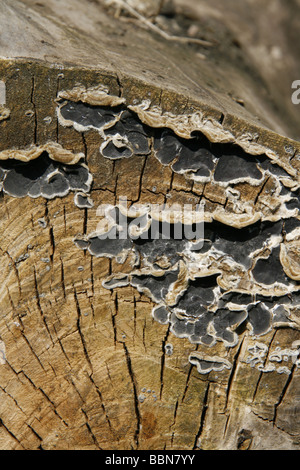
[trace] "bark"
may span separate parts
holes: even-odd
[[[299,278],[299,110],[290,100],[292,81],[297,79],[297,45],[288,21],[292,16],[296,28],[298,2],[277,2],[275,12],[267,0],[259,10],[227,2],[191,2],[186,10],[180,0],[164,6],[157,17],[160,2],[152,2],[150,21],[169,35],[169,39],[152,30],[135,2],[128,2],[138,15],[123,6],[116,17],[117,6],[98,1],[58,1],[4,0],[0,6],[1,49],[0,81],[6,85],[0,109],[0,266],[2,271],[0,330],[0,449],[186,450],[233,449],[299,449],[300,440],[299,415]],[[107,203],[113,209],[124,195],[129,203],[123,211],[128,215],[132,204],[205,204],[204,224],[209,248],[195,254],[187,250],[187,241],[136,243],[121,239],[115,244],[97,244],[97,234],[107,231],[97,207]],[[151,225],[157,219],[145,210],[142,214]],[[199,166],[204,148],[208,158]],[[186,43],[173,37],[190,38]],[[111,227],[118,225],[110,218]]]

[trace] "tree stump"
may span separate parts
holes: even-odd
[[[135,2],[59,1],[5,0],[1,1],[0,120],[0,264],[2,273],[0,331],[0,449],[41,449],[162,450],[269,449],[299,449],[300,378],[299,155],[299,111],[290,102],[292,77],[296,70],[292,52],[282,74],[288,87],[279,92],[283,79],[266,85],[276,70],[264,68],[262,55],[255,61],[244,26],[250,17],[258,19],[254,8],[240,7],[237,13],[223,11],[222,2],[191,2],[187,12],[177,0],[158,11],[159,2],[151,2],[157,30],[153,32],[145,11],[137,11]],[[271,25],[277,23],[283,8],[293,17],[298,5],[279,3],[262,40],[286,33],[287,23],[281,24],[282,30],[273,31]],[[280,56],[280,50],[272,49],[269,59]],[[293,39],[292,28],[281,52]],[[259,20],[252,27],[264,30]],[[200,225],[201,237],[195,230]]]

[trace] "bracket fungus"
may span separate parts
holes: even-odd
[[[299,304],[299,182],[295,168],[287,158],[281,161],[276,153],[244,136],[235,138],[217,122],[205,120],[201,113],[176,116],[144,102],[139,105],[126,105],[126,99],[109,94],[104,85],[90,88],[77,86],[73,89],[59,92],[57,98],[57,117],[60,125],[73,128],[81,133],[93,130],[99,133],[99,152],[104,159],[115,160],[135,158],[155,158],[163,168],[168,167],[173,174],[182,175],[188,181],[209,185],[217,192],[224,203],[215,204],[212,209],[204,192],[199,198],[204,212],[198,213],[168,212],[166,203],[163,210],[153,208],[148,205],[108,205],[96,230],[89,234],[75,236],[74,243],[79,249],[86,250],[93,256],[115,259],[121,268],[103,281],[103,287],[110,290],[130,285],[151,299],[154,305],[151,316],[161,324],[169,324],[171,333],[181,338],[188,338],[191,343],[211,347],[221,342],[227,347],[234,347],[239,341],[238,329],[244,324],[252,337],[261,337],[280,324],[292,327],[299,323],[294,313]],[[74,201],[78,208],[91,209],[94,203],[89,196],[93,178],[87,165],[81,162],[82,154],[73,154],[57,144],[50,144],[25,150],[0,152],[0,181],[3,192],[15,197],[44,197],[48,199],[65,196],[71,191],[75,192]],[[204,359],[196,354],[189,357],[201,374],[230,368],[229,361],[214,357]],[[194,231],[201,224],[201,231]],[[122,272],[124,263],[128,267]]]
[[[300,0],[259,1],[173,0],[0,0],[0,229],[1,303],[0,330],[0,449],[96,449],[104,456],[107,450],[182,450],[300,448],[300,177],[299,107],[292,99],[299,95],[291,87],[298,64]]]
[[[42,152],[38,157],[28,161],[12,159],[0,160],[0,178],[1,188],[3,192],[11,196],[19,198],[27,196],[34,198],[41,197],[48,199],[52,199],[56,197],[64,197],[71,191],[78,191],[87,192],[91,189],[92,177],[85,163],[65,164],[50,158],[47,152]]]
[[[227,201],[227,208],[220,206],[206,214],[206,221],[218,220],[228,225],[232,225],[238,228],[248,226],[258,220],[275,221],[297,216],[299,207],[298,191],[300,186],[297,171],[288,159],[282,159],[273,151],[251,140],[251,136],[246,135],[235,138],[232,134],[226,133],[219,123],[210,121],[209,130],[207,120],[197,112],[193,115],[176,116],[158,109],[149,107],[149,103],[137,105],[126,105],[125,100],[111,95],[109,99],[103,100],[104,105],[94,104],[93,88],[84,90],[84,101],[80,101],[80,95],[76,89],[59,93],[57,111],[59,123],[66,127],[72,127],[80,133],[92,129],[98,131],[103,143],[99,145],[101,155],[111,160],[134,157],[147,157],[154,148],[154,155],[163,166],[168,166],[175,173],[181,174],[195,182],[208,183],[224,194],[223,198]],[[248,194],[253,188],[257,187],[257,193],[253,199],[249,199]],[[112,104],[107,106],[110,99]],[[242,192],[238,189],[242,185]]]
[[[111,274],[102,285],[108,289],[130,285],[146,295],[156,304],[152,312],[153,318],[163,324],[170,324],[171,332],[177,336],[188,338],[190,342],[212,347],[217,342],[223,342],[225,346],[234,347],[238,342],[238,327],[244,323],[253,337],[260,337],[278,325],[295,326],[294,310],[299,304],[298,249],[294,239],[299,237],[299,183],[295,169],[287,159],[283,161],[271,150],[244,137],[235,138],[216,123],[204,121],[200,114],[181,116],[166,114],[146,103],[126,106],[125,101],[112,100],[111,106],[96,103],[86,90],[83,100],[72,92],[59,95],[66,100],[58,105],[58,119],[63,126],[73,126],[77,131],[97,130],[102,140],[99,150],[103,157],[112,160],[125,158],[146,157],[152,152],[161,165],[195,182],[208,183],[223,193],[226,203],[211,210],[205,208],[203,217],[204,231],[201,238],[188,239],[184,234],[178,238],[173,236],[178,224],[188,232],[188,221],[172,221],[155,216],[145,209],[134,219],[132,206],[128,208],[112,207],[101,230],[88,235],[76,237],[74,241],[79,248],[87,249],[92,256],[115,258],[121,265],[130,257],[131,272]],[[197,367],[200,372],[221,369],[216,361],[209,367],[197,359]],[[121,229],[118,218],[123,212],[128,218],[126,227]],[[253,188],[257,188],[255,198],[247,197]],[[167,225],[169,237],[164,236]]]
[[[190,240],[183,238],[179,240],[160,237],[150,238],[152,220],[149,214],[150,226],[144,224],[146,231],[140,233],[139,237],[130,238],[130,232],[125,236],[113,214],[119,213],[120,207],[111,207],[107,214],[116,226],[102,224],[108,228],[100,233],[95,232],[82,238],[78,237],[74,240],[78,248],[87,249],[93,256],[115,258],[122,264],[130,255],[131,263],[131,271],[112,275],[103,282],[103,286],[108,289],[130,285],[146,295],[157,305],[152,312],[153,318],[163,324],[170,324],[171,332],[177,336],[187,338],[193,343],[213,346],[218,340],[231,348],[238,343],[238,335],[236,331],[241,324],[247,325],[251,336],[260,337],[278,325],[294,326],[293,310],[299,306],[300,298],[299,284],[285,274],[279,259],[279,245],[285,241],[282,234],[283,222],[258,222],[249,228],[237,229],[226,226],[218,222],[204,225],[204,240],[209,243],[204,250],[202,243],[199,250],[190,250]],[[258,263],[270,263],[271,269],[266,269]],[[126,223],[132,223],[129,218]],[[146,233],[148,237],[141,237]]]

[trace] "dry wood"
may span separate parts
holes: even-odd
[[[292,41],[292,32],[280,31],[285,64],[283,75],[288,90],[278,94],[280,79],[265,91],[274,71],[264,67],[262,57],[254,58],[246,32],[249,9],[240,7],[223,11],[222,1],[191,2],[185,15],[182,1],[173,1],[173,21],[163,8],[152,24],[164,31],[164,36],[116,17],[105,1],[2,0],[0,7],[1,50],[0,81],[5,84],[5,102],[0,103],[0,266],[2,274],[0,300],[0,449],[183,449],[298,449],[300,443],[299,404],[299,275],[299,112],[290,102],[290,88],[296,68],[292,49],[286,59],[284,51]],[[178,244],[142,244],[94,245],[101,218],[97,207],[107,203],[113,209],[124,195],[129,203],[123,212],[130,215],[131,204],[205,204],[206,236],[210,236],[209,261],[204,252],[194,254]],[[277,24],[280,9],[296,12],[297,1],[288,8],[282,0],[279,12],[271,13],[270,2],[264,1],[271,22]],[[156,286],[157,279],[169,278],[176,284],[166,283],[167,294]],[[203,296],[203,303],[188,296],[190,285]],[[144,208],[141,216],[151,224],[156,220]],[[146,17],[130,3],[126,12]],[[194,326],[201,329],[207,320],[208,327],[197,336]],[[193,44],[181,43],[190,33]],[[257,18],[253,28],[263,28]],[[168,144],[176,155],[167,155]]]

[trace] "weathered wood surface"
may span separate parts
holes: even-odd
[[[114,18],[115,8],[96,1],[23,1],[3,0],[0,6],[0,80],[5,83],[6,95],[0,127],[0,159],[5,172],[16,171],[7,158],[18,161],[49,155],[54,163],[63,162],[71,168],[81,156],[93,178],[90,194],[94,207],[79,208],[75,203],[72,187],[61,197],[16,197],[10,194],[7,172],[3,184],[0,208],[0,265],[2,271],[0,332],[0,449],[298,449],[300,441],[299,416],[300,407],[298,354],[299,350],[299,215],[287,213],[282,189],[299,199],[299,141],[299,110],[290,103],[291,81],[297,78],[297,43],[293,43],[293,27],[287,35],[277,16],[285,9],[283,2],[276,2],[278,10],[272,13],[271,2],[264,2],[270,23],[281,27],[282,58],[276,62],[284,79],[273,81],[275,70],[266,66],[263,54],[254,56],[255,45],[247,27],[248,13],[234,2],[223,12],[222,2],[190,2],[191,13],[180,14],[183,2],[175,2],[177,14],[158,17],[157,23],[174,35],[193,34],[213,43],[212,47],[177,43],[162,38],[121,12],[121,17]],[[255,321],[248,318],[237,327],[232,344],[219,330],[217,341],[211,346],[176,335],[172,322],[159,323],[151,314],[157,303],[130,283],[110,290],[102,286],[107,276],[132,273],[132,252],[122,263],[116,257],[95,256],[78,248],[73,239],[81,239],[88,243],[99,222],[98,205],[115,204],[125,195],[130,203],[164,203],[195,204],[204,201],[207,221],[246,229],[259,221],[272,223],[292,220],[296,228],[294,232],[284,225],[257,259],[265,259],[280,246],[286,284],[266,283],[253,280],[250,270],[239,275],[239,292],[285,299],[287,321],[275,321],[273,309],[269,327],[255,335]],[[274,167],[285,171],[281,176],[262,169],[259,184],[250,178],[230,185],[240,194],[240,210],[231,200],[224,186],[214,179],[199,179],[161,163],[154,148],[161,126],[169,128],[186,143],[189,132],[199,130],[215,145],[238,145],[244,155],[267,155]],[[110,98],[131,110],[148,126],[146,136],[150,150],[144,155],[118,159],[108,158],[98,150],[109,134],[100,133],[88,121],[79,125],[65,116],[63,104],[90,103],[90,108]],[[207,276],[220,271],[219,286],[225,293],[234,291],[231,267],[219,259]],[[218,358],[208,374],[200,373],[192,359],[194,351],[197,358]],[[271,51],[272,30],[257,22],[252,27],[257,27]],[[294,16],[298,4],[295,0],[284,17]],[[108,88],[99,98],[99,84]],[[257,10],[253,7],[250,14],[257,20]],[[148,99],[150,108],[138,105]],[[272,50],[270,61],[280,53]]]

